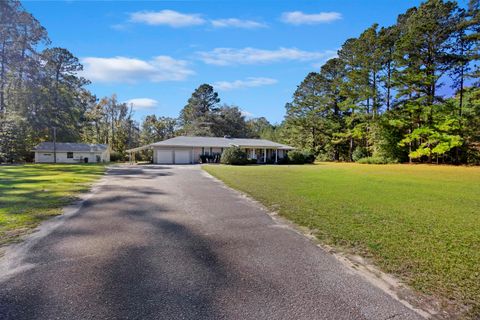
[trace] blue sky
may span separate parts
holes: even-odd
[[[289,101],[296,87],[309,72],[318,70],[323,62],[334,55],[336,51],[347,38],[357,36],[366,28],[375,22],[383,26],[394,24],[397,16],[411,6],[419,5],[419,1],[399,0],[354,0],[258,1],[117,1],[100,2],[86,1],[24,1],[24,5],[47,29],[53,45],[67,48],[83,62],[85,69],[83,75],[91,80],[90,90],[99,97],[116,93],[120,101],[134,101],[135,117],[139,120],[147,114],[176,117],[195,88],[204,83],[211,83],[219,93],[222,102],[237,105],[249,116],[264,116],[274,123],[282,122],[285,112],[285,103]]]

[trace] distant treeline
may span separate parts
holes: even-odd
[[[79,76],[82,66],[77,58],[66,49],[50,46],[47,32],[33,16],[26,12],[18,0],[7,0],[0,3],[0,162],[31,161],[33,146],[40,142],[52,139],[52,128],[56,126],[58,141],[82,141],[92,143],[107,143],[112,146],[114,159],[124,159],[126,149],[180,135],[234,136],[239,137],[264,138],[286,143],[314,154],[321,160],[383,162],[405,162],[409,161],[449,163],[480,163],[480,0],[471,0],[465,9],[452,2],[429,0],[399,16],[395,25],[387,27],[373,25],[356,38],[348,39],[338,52],[338,57],[328,60],[319,71],[310,73],[297,88],[290,103],[286,104],[286,117],[280,125],[272,125],[264,118],[247,119],[238,106],[220,105],[220,98],[211,85],[203,84],[196,89],[177,118],[148,115],[139,123],[134,120],[132,107],[117,100],[115,95],[99,99],[85,88],[89,81]],[[443,96],[439,91],[452,93]]]
[[[284,141],[298,147],[309,150],[326,160],[354,161],[370,156],[374,162],[407,161],[462,163],[480,163],[480,65],[480,19],[479,0],[470,0],[467,8],[460,8],[456,3],[439,0],[430,0],[399,15],[395,25],[381,28],[376,24],[367,29],[357,38],[347,39],[338,52],[338,57],[329,60],[321,67],[320,72],[310,73],[298,87],[291,102],[286,107],[287,114],[280,133]],[[453,92],[448,99],[441,96],[440,90]]]
[[[84,68],[76,57],[65,48],[52,47],[46,29],[16,0],[0,1],[0,162],[13,162],[32,161],[32,148],[41,141],[52,141],[53,128],[56,128],[58,141],[98,143],[109,143],[113,150],[113,159],[124,159],[126,149],[162,140],[180,133],[194,135],[226,135],[259,137],[260,133],[267,134],[264,128],[274,129],[265,118],[246,120],[238,107],[224,105],[220,107],[218,95],[210,85],[202,85],[194,93],[178,119],[153,115],[148,116],[140,123],[134,120],[132,107],[117,100],[116,95],[99,99],[86,88],[90,81],[79,76],[79,72]]]

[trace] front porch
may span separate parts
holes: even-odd
[[[251,148],[242,148],[246,153],[249,160],[257,160],[257,163],[262,164],[272,163],[276,163],[284,157],[287,151],[281,149],[263,148]]]

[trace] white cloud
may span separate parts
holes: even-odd
[[[300,11],[295,11],[291,12],[286,12],[282,14],[281,20],[286,23],[295,25],[308,24],[316,24],[333,22],[342,18],[341,14],[337,12],[322,12],[315,14],[307,14]]]
[[[133,109],[137,110],[141,109],[145,109],[152,108],[156,106],[157,106],[158,102],[157,100],[149,98],[135,98],[133,99],[128,100],[125,102],[129,105],[132,105]]]
[[[118,56],[110,58],[88,57],[81,59],[84,69],[80,74],[90,80],[96,82],[113,82],[134,83],[140,81],[150,81],[154,82],[167,81],[179,81],[184,80],[195,72],[188,68],[188,63],[183,60],[177,60],[168,56],[157,56],[148,61],[132,58]]]
[[[245,117],[250,118],[254,117],[255,115],[252,113],[248,111],[241,109],[240,110],[241,114]]]
[[[316,51],[305,51],[294,48],[280,48],[276,50],[266,50],[247,47],[242,49],[226,48],[215,48],[214,50],[207,52],[197,52],[198,56],[204,63],[222,66],[238,64],[256,64],[269,63],[283,61],[302,61],[323,60],[336,54],[334,50],[329,50],[320,52]]]
[[[130,22],[143,23],[150,25],[165,25],[177,28],[181,27],[185,27],[204,24],[206,21],[198,14],[186,14],[171,10],[163,10],[159,11],[143,11],[135,12],[130,14]]]
[[[275,84],[278,82],[276,79],[261,77],[250,77],[245,80],[237,80],[229,82],[230,81],[219,81],[214,83],[213,86],[218,90],[232,90],[236,89],[256,87]]]
[[[242,20],[235,18],[230,18],[228,19],[223,19],[211,20],[211,23],[213,27],[220,28],[232,27],[248,29],[263,28],[268,26],[264,23],[259,22],[251,20]]]

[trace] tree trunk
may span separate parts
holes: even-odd
[[[6,79],[5,75],[6,71],[6,67],[5,66],[7,62],[5,49],[6,45],[6,40],[5,38],[2,45],[2,49],[1,58],[2,58],[0,72],[0,114],[4,113],[6,111],[5,102],[5,85]]]
[[[390,109],[391,90],[391,60],[389,60],[387,64],[387,89],[386,104],[386,108],[388,112]],[[390,50],[390,56],[392,55],[391,48]]]
[[[372,107],[373,119],[375,119],[377,111],[377,88],[376,77],[376,72],[373,72],[373,76],[372,91]]]
[[[350,137],[349,152],[349,159],[352,163],[353,161],[353,147],[354,145],[353,141],[353,137]]]

